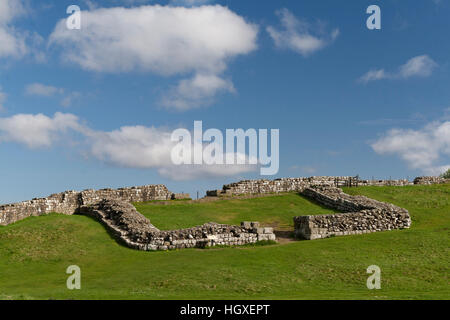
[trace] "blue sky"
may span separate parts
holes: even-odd
[[[393,1],[176,1],[76,1],[50,0],[36,1],[0,0],[0,203],[14,202],[65,190],[165,183],[172,191],[203,195],[205,191],[244,178],[261,178],[258,171],[194,170],[169,167],[164,152],[167,133],[177,128],[193,129],[194,120],[202,120],[204,128],[251,128],[280,129],[280,169],[277,175],[268,178],[321,175],[359,175],[366,178],[410,178],[425,174],[435,174],[448,168],[450,161],[450,40],[450,4],[447,0]],[[81,8],[82,30],[65,29],[66,8],[74,4]],[[368,30],[366,8],[373,4],[381,6],[382,30]]]

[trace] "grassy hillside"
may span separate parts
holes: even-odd
[[[352,299],[409,299],[426,298],[449,299],[449,269],[450,185],[440,186],[387,187],[362,187],[345,190],[353,194],[363,194],[382,201],[388,201],[408,209],[413,217],[412,229],[308,241],[302,241],[272,246],[202,250],[194,249],[166,252],[141,252],[125,248],[112,239],[101,225],[88,217],[53,215],[33,217],[6,227],[0,227],[0,298],[43,299],[129,298],[134,299]],[[198,204],[180,203],[168,206],[137,204],[140,211],[151,218],[152,223],[162,229],[188,227],[211,221],[227,223],[238,223],[243,220],[255,220],[284,229],[289,228],[294,215],[330,212],[299,196],[292,194],[256,199],[222,201]],[[75,291],[66,290],[66,268],[74,263],[82,269],[82,289]],[[382,290],[371,291],[366,288],[366,268],[374,263],[382,269]]]
[[[286,230],[293,229],[293,217],[299,215],[326,214],[336,212],[330,209],[321,207],[311,202],[307,199],[296,194],[292,193],[279,196],[273,196],[249,199],[243,199],[221,200],[209,202],[197,203],[183,203],[182,200],[168,206],[163,205],[140,203],[135,204],[138,211],[150,219],[152,223],[160,229],[165,230],[187,228],[210,222],[239,225],[243,221],[258,221],[266,225],[274,226],[278,229]]]

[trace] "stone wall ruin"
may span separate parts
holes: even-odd
[[[98,220],[107,227],[114,237],[130,248],[146,251],[169,250],[189,248],[198,248],[213,247],[219,245],[226,245],[226,246],[250,244],[265,240],[277,240],[272,228],[260,228],[259,222],[244,222],[239,226],[235,226],[213,223],[209,223],[196,227],[187,229],[166,231],[161,231],[152,225],[149,220],[137,211],[134,206],[126,202],[114,200],[104,200],[94,205],[87,206],[83,206],[79,209],[79,213],[91,216]]]
[[[382,202],[362,196],[353,196],[345,194],[340,188],[317,186],[315,187],[307,188],[301,193],[305,196],[320,204],[343,212],[343,213],[324,215],[315,215],[294,217],[294,232],[296,237],[309,240],[345,235],[360,234],[398,229],[402,229],[409,228],[411,224],[411,219],[408,211],[395,205]]]
[[[163,185],[149,185],[147,186],[116,189],[86,190],[81,192],[69,191],[51,195],[46,198],[41,198],[8,205],[0,205],[0,225],[7,225],[31,216],[37,216],[55,212],[69,215],[79,212],[96,217],[119,239],[129,246],[141,250],[159,250],[220,245],[228,245],[252,243],[263,240],[276,240],[272,228],[260,228],[258,223],[245,222],[239,227],[211,223],[190,229],[169,231],[161,231],[151,225],[150,221],[138,213],[130,203],[159,200],[166,201],[173,199],[189,199],[189,194],[174,194]],[[357,177],[304,177],[302,178],[287,178],[271,180],[246,180],[226,185],[220,190],[207,191],[207,197],[224,197],[238,195],[260,195],[276,193],[298,192],[323,205],[342,211],[342,213],[330,215],[303,216],[294,218],[295,234],[303,239],[314,239],[351,234],[357,234],[387,230],[409,228],[411,221],[408,210],[364,197],[347,195],[338,187],[349,186],[401,186],[449,183],[450,180],[437,177],[418,177],[412,182],[405,180],[362,180]]]
[[[147,218],[138,212],[131,203],[136,202],[144,202],[158,200],[166,201],[190,198],[189,194],[175,194],[171,192],[163,185],[149,185],[147,186],[116,189],[86,190],[81,192],[69,191],[52,195],[46,198],[40,198],[13,204],[0,206],[0,225],[7,225],[31,216],[38,216],[54,212],[68,215],[77,214],[84,214],[95,218],[104,225],[115,238],[130,248],[148,251],[211,247],[219,245],[241,245],[254,243],[265,240],[277,240],[272,228],[261,228],[258,222],[244,222],[239,226],[235,226],[212,223],[192,228],[180,230],[162,231],[153,226]]]
[[[13,204],[4,205],[0,205],[0,225],[7,225],[13,223],[31,216],[37,216],[55,212],[64,214],[71,215],[79,208],[84,205],[94,204],[104,199],[112,199],[129,202],[143,202],[157,200],[170,200],[173,194],[163,185],[149,185],[145,186],[115,189],[87,190],[81,192],[73,191],[68,191],[51,195],[46,198],[38,198],[31,200]]]
[[[262,180],[245,180],[238,182],[225,185],[221,190],[215,190],[207,191],[207,196],[214,197],[223,197],[235,195],[254,194],[278,193],[293,192],[301,192],[306,188],[313,186],[326,186],[335,187],[358,186],[404,186],[413,185],[413,183],[405,179],[395,180],[362,180],[357,177],[341,176],[342,177],[319,176],[314,176],[312,177],[290,178],[283,178],[272,180],[260,179]]]
[[[414,184],[419,185],[426,185],[439,184],[450,183],[450,179],[446,179],[441,177],[425,176],[421,176],[423,177],[418,177],[414,179]]]

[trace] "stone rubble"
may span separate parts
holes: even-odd
[[[83,206],[78,210],[78,213],[91,216],[98,220],[107,227],[114,237],[129,247],[134,249],[146,251],[169,250],[189,248],[199,248],[212,247],[220,245],[229,246],[250,244],[265,240],[277,240],[272,228],[261,228],[258,222],[242,222],[241,226],[235,226],[213,223],[208,223],[202,226],[186,229],[166,231],[160,231],[150,223],[150,221],[137,211],[134,206],[126,202],[115,200],[102,200],[98,204]]]

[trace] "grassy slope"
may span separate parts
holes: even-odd
[[[154,225],[163,230],[187,228],[213,221],[218,223],[233,224],[238,225],[243,221],[259,221],[264,224],[274,226],[280,229],[293,229],[293,217],[298,215],[321,214],[333,213],[334,211],[327,208],[323,208],[296,194],[288,194],[281,196],[265,197],[261,198],[247,199],[222,200],[202,203],[190,203],[176,202],[169,206],[159,205],[135,204],[138,211],[148,217]]]
[[[448,283],[449,266],[450,185],[414,187],[371,187],[351,189],[347,192],[367,195],[379,200],[391,202],[409,209],[413,219],[413,227],[407,230],[325,239],[262,247],[201,250],[194,249],[168,252],[141,252],[128,249],[117,244],[99,223],[87,217],[52,215],[41,217],[33,217],[6,227],[0,227],[0,298],[114,298],[151,299],[256,299],[264,298],[285,299],[336,298],[340,299],[421,298],[450,299]],[[256,220],[285,227],[289,226],[293,215],[326,212],[295,194],[270,198],[226,201],[198,205],[178,204],[171,206],[139,206],[155,225],[163,229],[174,227],[187,227],[214,220],[219,222],[236,223],[242,220]],[[72,264],[80,265],[82,272],[82,290],[67,291],[65,269]],[[366,288],[366,268],[374,263],[382,268],[382,290],[370,291]]]

